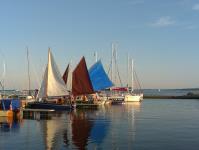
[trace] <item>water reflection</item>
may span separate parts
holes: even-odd
[[[12,132],[16,131],[15,132],[19,130],[20,129],[20,125],[22,122],[21,118],[6,117],[0,117],[0,131],[3,132],[9,132],[14,131]]]
[[[77,112],[75,114],[75,112],[71,114],[72,120],[72,139],[73,143],[77,148],[82,150],[85,149],[88,143],[88,139],[91,133],[91,130],[94,124],[94,123],[91,119],[88,113],[90,112],[80,111],[79,111]]]
[[[41,131],[43,135],[43,141],[45,149],[49,150],[54,149],[64,149],[62,148],[71,149],[78,149],[83,150],[88,148],[88,144],[91,142],[95,143],[95,145],[99,145],[103,140],[107,132],[107,123],[104,118],[103,120],[101,115],[100,117],[98,112],[95,110],[78,110],[76,111],[71,112],[67,113],[66,112],[58,113],[54,113],[49,120],[40,120],[39,123],[41,127]]]
[[[57,113],[59,112],[55,113],[53,114],[55,115],[51,116],[50,120],[41,120],[40,123],[42,127],[43,133],[43,137],[44,141],[45,149],[49,150],[54,149],[61,149],[62,145],[62,141],[68,141],[67,131],[67,127],[64,121],[65,117],[65,114],[63,113]]]
[[[129,123],[130,127],[129,125],[129,143],[131,143],[133,144],[129,146],[132,147],[132,145],[133,145],[136,138],[136,118],[137,120],[136,115],[137,112],[138,114],[141,110],[141,102],[128,102],[130,103],[126,103],[125,106],[126,111],[128,116],[127,116]]]
[[[69,145],[68,132],[66,128],[63,132],[63,142],[66,147],[70,146]]]
[[[82,111],[78,110],[70,113],[65,112],[59,113],[55,112],[50,119],[44,120],[23,119],[23,121],[19,121],[9,120],[9,118],[0,118],[0,150],[20,149],[21,150],[34,149],[38,150],[53,149],[57,150],[72,149],[137,149],[169,149],[173,150],[178,149],[198,149],[199,119],[199,110],[195,107],[199,105],[198,101],[192,100],[147,100],[140,103],[130,103],[123,105],[106,107],[98,109],[97,111],[87,111],[89,110]]]
[[[105,107],[98,110],[78,110],[70,112],[55,112],[51,114],[47,117],[42,114],[32,114],[24,115],[24,120],[14,120],[4,119],[4,121],[0,121],[1,131],[7,132],[14,129],[24,133],[24,137],[21,137],[25,142],[27,146],[24,148],[28,149],[32,147],[30,143],[35,142],[35,149],[41,148],[46,150],[63,149],[77,149],[81,150],[88,149],[107,149],[116,148],[124,139],[129,143],[133,142],[135,138],[135,114],[140,111],[140,103],[130,103],[125,105],[119,106]],[[114,145],[109,145],[110,140],[111,138],[111,143],[114,143]],[[21,122],[25,122],[23,126],[21,126]],[[124,129],[129,132],[126,132],[120,129]],[[23,128],[22,131],[18,129]],[[130,144],[129,148],[133,145]],[[125,126],[128,128],[123,128]]]
[[[126,102],[125,105],[124,105],[128,112],[131,110],[132,111],[135,113],[136,112],[140,112],[141,110],[141,103],[143,102]]]

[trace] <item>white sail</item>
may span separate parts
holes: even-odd
[[[64,82],[57,66],[52,55],[51,51],[49,49],[48,56],[48,63],[44,74],[42,83],[38,94],[37,98],[43,98],[52,97],[63,96],[68,95],[68,92]]]

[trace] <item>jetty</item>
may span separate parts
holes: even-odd
[[[175,96],[168,96],[154,95],[144,95],[144,99],[199,99],[199,95],[189,95]]]

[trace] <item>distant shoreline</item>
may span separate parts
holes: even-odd
[[[143,97],[145,98],[143,99],[199,99],[199,95],[195,95],[189,96],[190,95],[180,96],[156,96],[158,95],[152,96],[147,95]]]

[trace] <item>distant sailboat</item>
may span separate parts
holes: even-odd
[[[143,98],[143,93],[136,93],[138,94],[134,93],[134,82],[135,84],[134,79],[134,73],[133,58],[131,61],[131,89],[130,91],[128,86],[128,92],[130,93],[125,94],[125,96],[124,101],[127,102],[138,102],[142,100]]]
[[[87,68],[86,62],[84,57],[82,57],[82,58],[76,67],[72,74],[72,94],[75,96],[87,94],[93,94],[94,92],[91,81],[89,75]]]

